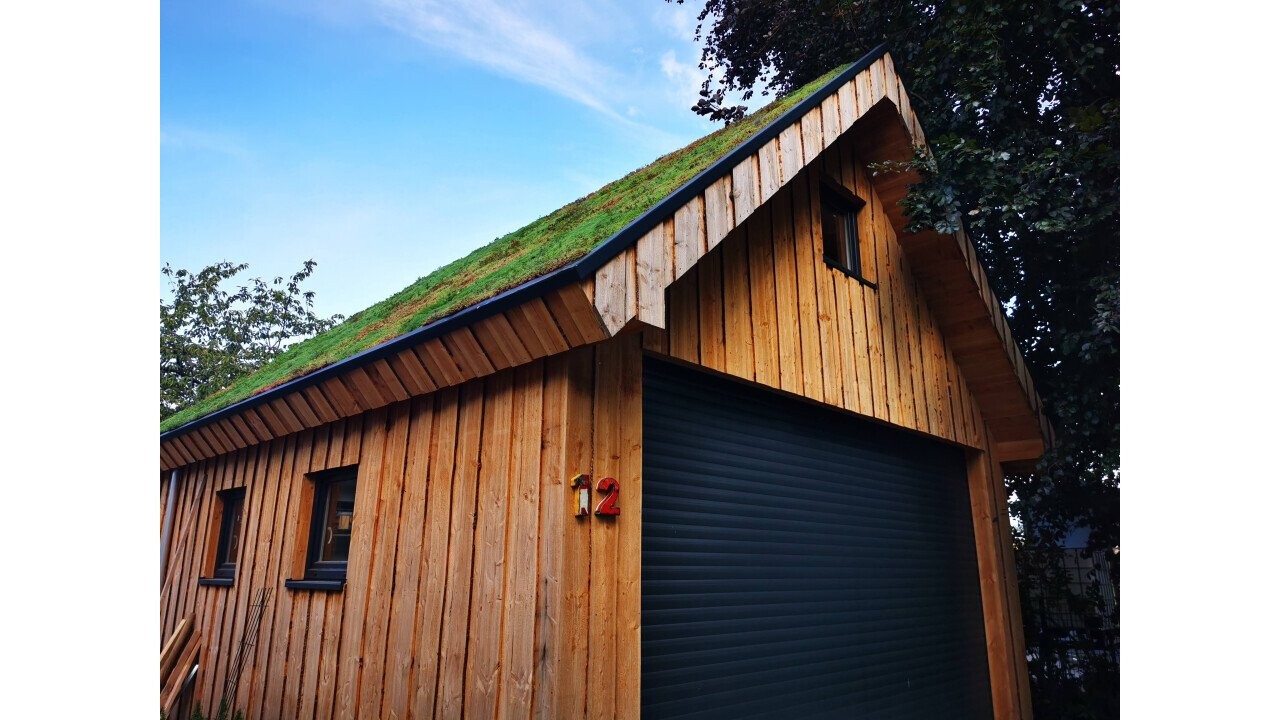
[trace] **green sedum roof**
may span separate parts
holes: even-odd
[[[172,430],[225,407],[342,360],[449,315],[579,259],[828,82],[848,66],[841,66],[753,113],[737,123],[714,132],[626,176],[436,270],[383,301],[357,313],[325,333],[296,344],[264,366],[205,399],[187,407],[161,422],[161,432]]]

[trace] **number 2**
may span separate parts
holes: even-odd
[[[601,478],[597,486],[597,490],[607,495],[600,501],[595,510],[595,515],[608,516],[616,516],[620,514],[620,509],[617,503],[620,491],[620,487],[618,481],[611,477]]]

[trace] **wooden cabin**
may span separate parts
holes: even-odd
[[[482,250],[459,283],[490,292],[457,308],[432,299],[448,272],[437,273],[349,323],[369,323],[361,333],[332,331],[166,426],[161,435],[162,637],[189,616],[201,640],[193,693],[207,709],[223,698],[250,718],[1031,717],[1020,614],[1002,467],[1039,458],[1052,435],[1026,366],[970,242],[963,234],[908,233],[900,202],[915,176],[869,172],[870,163],[906,158],[926,141],[890,56],[882,49]],[[511,270],[565,238],[563,254]]]

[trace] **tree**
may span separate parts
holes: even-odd
[[[963,222],[983,259],[1055,427],[1057,444],[1032,473],[1008,477],[1011,505],[1022,520],[1021,544],[1043,548],[1054,547],[1074,527],[1088,527],[1092,550],[1119,546],[1119,2],[1112,0],[969,1],[870,0],[707,0],[700,13],[696,39],[703,43],[702,66],[708,73],[694,112],[731,123],[746,111],[727,98],[788,91],[886,41],[907,84],[911,102],[931,142],[932,157],[918,156],[910,164],[924,176],[904,201],[914,229],[929,227],[951,232]]]
[[[171,301],[160,303],[161,358],[160,363],[161,385],[160,411],[161,419],[220,390],[234,380],[256,369],[296,342],[326,330],[343,320],[342,314],[323,319],[312,311],[315,292],[302,290],[301,283],[311,275],[317,263],[308,259],[301,270],[288,278],[276,277],[269,282],[257,277],[229,292],[221,286],[249,267],[224,261],[195,272],[173,268],[166,263],[161,273],[170,279]]]

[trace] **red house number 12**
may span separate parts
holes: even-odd
[[[620,514],[620,509],[618,502],[620,491],[620,486],[617,480],[611,477],[601,478],[596,486],[596,490],[606,495],[600,500],[595,509],[595,514],[603,516],[616,516]],[[582,517],[589,515],[591,480],[590,475],[580,474],[574,477],[571,482],[571,487],[575,492],[577,500],[576,515]]]

